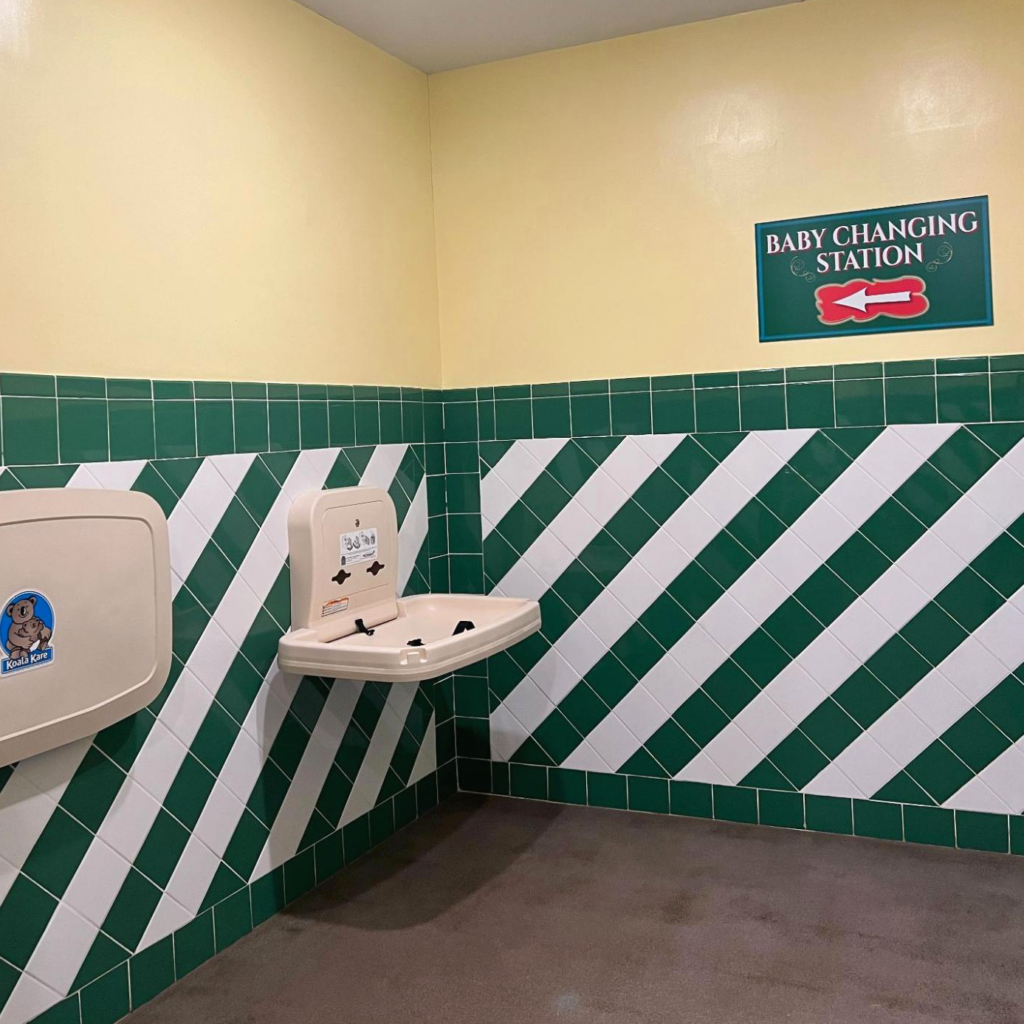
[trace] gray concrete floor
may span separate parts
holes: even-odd
[[[1024,1020],[1024,862],[1016,858],[737,825],[463,795],[448,801],[132,1015],[130,1024],[375,1024],[542,1024],[546,1022],[772,1024],[931,1024],[1018,1024]]]

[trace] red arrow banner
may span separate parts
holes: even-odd
[[[822,285],[816,290],[815,295],[820,321],[826,324],[837,324],[851,319],[859,323],[868,322],[882,315],[903,320],[922,316],[929,309],[929,301],[925,295],[926,283],[916,275],[887,280],[875,280],[855,279],[839,284]]]

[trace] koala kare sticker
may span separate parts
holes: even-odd
[[[4,607],[0,618],[0,677],[18,671],[53,664],[55,654],[52,642],[54,627],[54,613],[51,603],[39,592],[26,591],[11,597]]]

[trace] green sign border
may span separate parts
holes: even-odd
[[[980,195],[950,200],[941,200],[896,206],[843,212],[835,214],[759,222],[754,225],[757,272],[759,343],[772,343],[786,341],[911,331],[934,330],[962,327],[990,326],[994,324],[993,309],[988,195]],[[764,306],[762,232],[767,228],[782,225],[799,225],[815,222],[834,221],[856,216],[877,216],[939,205],[949,205],[978,203],[981,214],[986,297],[986,317],[982,319],[958,321],[840,329],[825,329],[813,332],[794,334],[766,335],[764,331]]]

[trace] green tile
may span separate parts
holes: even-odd
[[[1024,370],[1024,355],[1009,355],[1005,356],[994,356],[989,359],[990,369],[992,372],[1008,370]]]
[[[269,401],[269,448],[271,452],[296,451],[300,449],[299,421],[298,401]]]
[[[464,792],[485,793],[491,793],[492,787],[491,762],[482,759],[459,757],[457,761],[457,766],[459,789]],[[516,795],[527,795],[525,794],[512,794]]]
[[[607,436],[611,433],[610,401],[607,395],[574,395],[570,400],[573,437],[598,436]]]
[[[806,799],[806,825],[809,830],[849,835],[853,833],[853,814],[851,799],[807,794]]]
[[[105,378],[99,377],[60,377],[56,377],[56,393],[58,398],[84,398],[105,399],[107,395]]]
[[[738,787],[713,785],[714,819],[736,822],[756,824],[758,820],[757,793],[756,789],[749,789]]]
[[[1010,839],[1010,848],[1012,854],[1019,855],[1024,855],[1024,817],[1017,815],[1009,815]]]
[[[991,377],[992,420],[997,421],[1017,421],[1024,420],[1024,371],[993,373]]]
[[[670,809],[672,814],[705,818],[713,818],[713,808],[712,787],[708,784],[677,781],[671,780],[669,784],[670,788]]]
[[[56,1004],[42,1014],[33,1019],[32,1024],[81,1024],[80,996],[76,993]],[[0,1005],[4,1002],[2,989],[0,991]]]
[[[557,382],[551,383],[535,384],[531,386],[531,396],[535,399],[545,397],[568,397],[569,393],[569,386],[568,382]]]
[[[214,907],[214,915],[216,946],[218,952],[222,951],[253,929],[249,890],[246,886]]]
[[[885,425],[885,413],[884,385],[882,379],[854,379],[850,380],[837,380],[834,387],[836,411],[836,426],[841,427]]]
[[[543,800],[548,798],[547,777],[547,769],[541,766],[528,764],[512,763],[510,767],[510,791],[512,796]]]
[[[1009,823],[1007,815],[957,810],[955,813],[957,848],[1004,853],[1009,852]]]
[[[110,443],[110,456],[112,460],[131,459],[153,459],[156,453],[155,444],[154,403],[150,400],[119,400],[107,402]]]
[[[832,381],[834,373],[832,365],[814,366],[792,367],[786,369],[786,383],[798,383]]]
[[[6,372],[0,374],[0,393],[4,396],[43,397],[54,397],[56,393],[55,377],[48,375],[22,374]]]
[[[761,824],[787,828],[800,829],[804,828],[804,814],[803,795],[799,793],[765,790],[759,792],[759,820]]]
[[[478,405],[474,402],[446,403],[444,407],[444,430],[446,439],[453,441],[468,441],[477,440],[479,436],[478,414]]]
[[[60,457],[62,462],[74,462],[105,461],[109,459],[107,412],[106,400],[78,399],[58,399],[58,410]]]
[[[349,401],[328,402],[329,439],[331,447],[351,446],[355,444],[355,432],[354,403]]]
[[[653,429],[655,433],[691,433],[695,427],[694,394],[692,390],[665,390],[654,392],[652,396],[652,409]]]
[[[128,963],[125,963],[87,986],[80,992],[82,1024],[113,1024],[129,1013],[130,1008]]]
[[[196,399],[226,399],[230,400],[232,396],[231,383],[223,381],[194,381],[195,395]]]
[[[887,424],[936,423],[936,385],[935,378],[930,376],[918,377],[888,377],[885,381]]]
[[[905,837],[906,841],[931,845],[938,845],[951,847],[955,846],[954,812],[943,808],[918,806],[908,804],[903,807]]]
[[[889,377],[900,377],[930,375],[935,375],[935,365],[934,360],[922,359],[924,360],[912,360],[888,362],[884,363],[884,376]]]
[[[960,376],[939,376],[937,382],[938,418],[939,422],[987,422],[991,417],[989,394],[989,378],[987,374],[973,374]]]
[[[883,376],[883,364],[879,362],[871,362],[867,363],[838,365],[833,368],[835,381],[873,378],[879,378]]]
[[[496,438],[500,440],[509,439],[524,439],[532,437],[532,407],[529,398],[495,401],[495,428]]]
[[[678,375],[667,375],[651,377],[651,385],[653,391],[669,390],[693,390],[693,376],[689,374],[680,374]]]
[[[108,399],[153,399],[152,382],[144,379],[108,379],[106,383]]]
[[[182,401],[168,400],[154,402],[154,412],[156,443],[156,457],[161,458],[196,457],[196,420],[195,403],[191,401]]]
[[[267,452],[269,448],[268,402],[247,399],[235,401],[233,406],[234,420],[235,451],[243,453]]]
[[[713,387],[695,391],[695,408],[696,430],[702,432],[737,431],[740,425],[739,408],[739,387]],[[696,380],[700,380],[702,376],[717,378],[718,375],[698,375]]]
[[[215,951],[214,944],[213,911],[208,910],[175,932],[173,937],[174,941],[176,976],[179,980],[213,956]]]
[[[835,427],[834,392],[832,382],[786,384],[786,389],[788,428],[827,427]]]
[[[18,875],[0,906],[0,957],[19,968],[24,969],[57,907],[56,900],[24,875]]]
[[[319,384],[300,383],[298,386],[299,397],[300,401],[304,400],[321,401],[326,401],[327,397],[327,385]],[[394,388],[386,389],[382,387],[380,389],[380,397],[384,398],[385,389],[390,392],[389,397],[394,398],[398,398],[398,389]]]
[[[312,847],[287,860],[284,865],[285,891],[287,901],[291,903],[315,887],[316,883],[315,870],[315,853]],[[344,834],[347,850],[348,846],[348,832]],[[368,828],[368,816],[363,816],[365,820]]]
[[[587,774],[583,771],[560,768],[549,768],[548,773],[548,798],[553,801],[565,803],[583,805],[587,805]]]
[[[2,419],[3,462],[9,465],[49,464],[58,462],[58,440],[57,403],[55,399],[27,397],[5,397],[0,404]]]
[[[300,429],[300,440],[302,449],[319,448],[326,448],[329,443],[328,414],[326,401],[316,401],[300,400],[299,405]],[[400,442],[400,425],[398,432]]]
[[[379,405],[380,429],[380,438],[382,444],[402,443],[403,437],[402,412],[401,403],[392,401],[381,401]],[[303,447],[307,447],[306,442],[307,432],[304,426],[303,433]],[[320,403],[300,403],[304,410],[306,405]],[[323,447],[324,445],[314,444],[313,447]]]
[[[652,410],[651,393],[647,391],[634,391],[621,393],[613,393],[611,397],[611,425],[612,433],[617,435],[638,434],[650,434],[652,430]]]
[[[627,781],[625,776],[607,773],[587,772],[588,806],[613,808],[626,810],[628,805],[627,792]]]
[[[132,1007],[138,1008],[151,1000],[175,982],[173,939],[171,935],[134,955],[129,962],[131,985]]]
[[[698,389],[736,387],[738,384],[738,374],[735,372],[716,372],[714,373],[703,373],[694,375],[694,387]]]
[[[195,396],[192,381],[153,381],[153,397],[157,400],[193,400]]]
[[[853,800],[854,834],[858,836],[894,840],[903,840],[903,828],[902,809],[899,804],[867,800]]]
[[[987,356],[941,358],[936,361],[936,373],[940,375],[949,374],[976,373],[988,374],[989,366],[989,360]]]
[[[781,384],[785,382],[785,371],[780,368],[768,368],[739,371],[738,382],[741,387],[748,385],[758,385]]]
[[[379,403],[375,401],[364,401],[358,400],[354,402],[356,441],[357,445],[370,445],[380,443],[380,426]]]
[[[234,453],[234,436],[233,405],[232,401],[201,401],[196,403],[197,435],[197,452],[199,456]]]
[[[570,396],[585,395],[595,395],[600,394],[607,395],[610,390],[610,382],[606,379],[600,379],[596,380],[570,381]]]
[[[740,388],[740,406],[741,426],[743,430],[766,429],[784,429],[786,425],[786,403],[785,390],[782,385],[768,385],[764,386],[744,386]]]
[[[493,387],[493,399],[500,400],[527,399],[531,397],[531,386],[527,384],[521,385],[510,385]],[[470,393],[472,398],[472,389],[467,389]]]
[[[636,776],[628,776],[628,809],[636,811],[643,811],[657,813],[669,813],[669,788],[667,779],[651,778]]]

